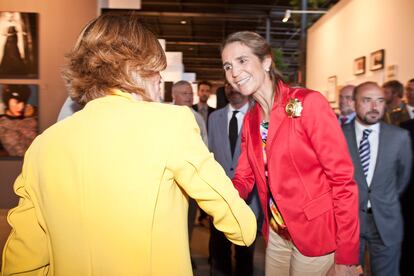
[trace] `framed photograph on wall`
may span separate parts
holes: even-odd
[[[335,76],[330,76],[329,78],[328,76],[327,89],[327,96],[326,94],[327,99],[331,104],[335,104],[337,100],[336,89],[337,91],[337,77]]]
[[[394,80],[398,79],[398,65],[394,64],[395,65],[388,65],[386,68],[386,80]]]
[[[5,79],[33,79],[38,78],[38,13],[27,13],[11,11],[0,11],[0,78]]]
[[[370,70],[372,71],[379,70],[384,68],[385,52],[384,48],[371,53],[370,56]]]
[[[38,134],[38,85],[18,84],[12,84],[0,83],[0,158],[21,158],[34,139]]]
[[[365,73],[365,68],[366,60],[365,56],[361,56],[363,57],[356,58],[354,61],[354,75],[360,75]]]

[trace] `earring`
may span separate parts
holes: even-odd
[[[266,72],[270,72],[270,68],[266,68],[265,70]]]

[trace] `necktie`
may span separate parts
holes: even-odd
[[[235,110],[236,111],[233,111],[232,117],[231,117],[229,125],[229,139],[231,152],[231,156],[233,157],[235,149],[238,136],[238,124],[237,120],[236,115],[239,111]]]
[[[366,178],[368,174],[370,159],[370,144],[368,138],[369,134],[373,131],[370,129],[365,129],[363,132],[363,136],[360,142],[359,148],[359,152],[361,163],[365,177]]]
[[[203,106],[201,107],[200,107],[198,112],[201,114],[206,124],[207,124],[208,118],[208,108],[207,106]]]
[[[345,116],[340,118],[341,124],[342,125],[343,125],[347,122],[348,118]]]

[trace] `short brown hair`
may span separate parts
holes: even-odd
[[[404,88],[402,83],[396,80],[391,80],[387,82],[385,82],[382,86],[383,88],[387,88],[391,89],[393,95],[395,95],[402,99],[403,96]]]
[[[270,57],[272,60],[272,62],[269,73],[273,84],[276,84],[279,79],[283,81],[283,77],[281,73],[277,69],[274,62],[271,47],[262,36],[254,32],[246,31],[239,31],[241,32],[236,32],[229,35],[223,43],[221,49],[221,53],[227,44],[238,42],[250,48],[253,54],[257,56],[261,62],[267,57]]]
[[[145,88],[146,84],[145,79],[166,68],[166,59],[165,54],[155,35],[140,23],[138,15],[133,13],[114,14],[108,13],[100,16],[89,23],[82,31],[73,50],[67,55],[68,63],[63,71],[63,76],[72,99],[79,104],[84,104],[96,98],[102,97],[111,93],[111,89],[119,89],[125,92],[138,94],[145,100],[150,101],[150,97],[146,94]]]
[[[211,89],[212,85],[209,81],[203,80],[199,82],[198,83],[198,87],[202,86],[200,85],[205,85],[210,87]]]

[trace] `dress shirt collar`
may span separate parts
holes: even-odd
[[[341,118],[346,118],[345,124],[350,123],[356,116],[356,112],[353,112],[347,115],[339,115],[339,120],[341,120]]]
[[[380,124],[379,122],[375,124],[367,126],[362,124],[357,120],[355,120],[355,129],[357,133],[361,133],[366,129],[371,129],[373,132],[378,134],[380,130]]]
[[[242,108],[236,109],[234,107],[233,108],[231,104],[227,105],[229,106],[229,113],[231,113],[236,110],[237,110],[244,115],[245,115],[248,110],[249,106],[249,103],[246,103],[246,104],[241,107]]]

